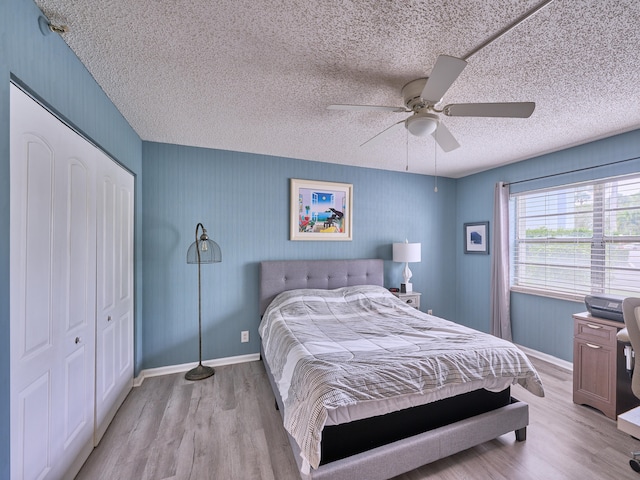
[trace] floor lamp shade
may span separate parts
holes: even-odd
[[[210,367],[202,365],[202,319],[201,296],[201,264],[220,263],[222,260],[221,250],[217,243],[209,239],[207,231],[201,223],[198,223],[195,231],[195,240],[190,246],[187,252],[187,264],[198,264],[198,311],[199,343],[199,362],[198,366],[188,371],[185,375],[186,380],[200,380],[214,375],[214,370]],[[198,236],[199,229],[203,232]]]
[[[218,263],[222,261],[221,249],[217,243],[209,238],[206,229],[202,227],[203,232],[199,239],[197,236],[197,226],[196,229],[196,240],[189,247],[186,260],[188,264],[203,264]],[[202,223],[197,225],[202,226]]]
[[[404,281],[403,283],[405,292],[412,292],[412,285],[410,281],[412,273],[408,265],[410,263],[421,262],[421,243],[409,243],[406,239],[404,243],[393,243],[393,262],[404,262],[405,266],[403,272],[403,277]]]

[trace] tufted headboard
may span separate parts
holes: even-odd
[[[260,265],[260,315],[262,315],[275,296],[284,291],[302,288],[334,289],[346,286],[361,285],[383,285],[384,277],[383,260],[375,259],[356,259],[354,260],[302,260],[280,261],[263,261]]]

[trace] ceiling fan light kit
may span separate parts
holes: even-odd
[[[418,113],[406,119],[406,127],[410,133],[416,136],[422,136],[430,134],[434,132],[438,126],[438,118],[435,114],[427,113]]]

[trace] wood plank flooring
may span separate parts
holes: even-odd
[[[199,382],[189,382],[180,374],[150,378],[131,392],[101,441],[77,476],[76,480],[139,480],[175,479],[180,480],[298,480],[299,476],[279,414],[274,407],[275,402],[261,361],[217,367],[215,376]],[[512,395],[530,404],[530,421],[525,442],[516,442],[512,433],[399,476],[393,480],[457,479],[559,479],[640,479],[628,466],[629,452],[640,449],[640,442],[617,429],[616,423],[593,409],[572,404],[572,377],[570,372],[538,359],[531,358],[542,378],[546,394],[545,398],[538,398],[518,386],[512,387]]]

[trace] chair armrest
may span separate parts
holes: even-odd
[[[616,334],[617,341],[620,342],[626,343],[630,343],[630,340],[627,328],[626,327],[622,329]]]

